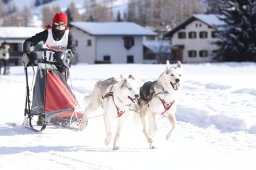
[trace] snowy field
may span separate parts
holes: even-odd
[[[150,150],[144,137],[140,124],[132,119],[128,120],[120,140],[120,150],[112,152],[112,145],[104,146],[104,131],[102,117],[91,118],[87,128],[83,132],[69,129],[49,127],[41,133],[36,133],[21,126],[23,121],[23,115],[25,103],[25,79],[23,67],[12,67],[10,76],[0,76],[0,101],[1,105],[0,134],[0,170],[28,169],[49,170],[53,169],[66,170],[74,169],[83,170],[93,169],[98,170],[172,170],[254,170],[256,157],[256,63],[226,63],[224,64],[184,64],[183,87],[181,98],[176,114],[178,122],[170,141],[165,141],[168,125],[165,118],[159,118],[158,125],[157,149]],[[146,81],[157,79],[161,72],[165,69],[165,65],[79,65],[71,67],[72,88],[80,104],[84,94],[90,93],[95,82],[100,79],[104,79],[114,76],[133,74],[141,84]]]

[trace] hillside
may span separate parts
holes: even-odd
[[[77,8],[81,11],[83,11],[85,0],[56,0],[54,1],[38,7],[35,7],[34,5],[36,1],[37,0],[27,0],[23,1],[17,0],[12,0],[8,5],[8,6],[12,6],[14,5],[20,10],[22,10],[26,5],[32,12],[32,14],[41,14],[41,10],[42,8],[47,6],[50,7],[58,6],[62,9],[61,10],[65,11],[72,1],[73,2],[75,3]],[[118,10],[122,12],[121,13],[125,11],[126,10],[126,6],[128,2],[128,0],[114,0],[111,2],[113,3],[108,5],[110,9],[111,8],[112,8],[114,13],[118,11]],[[101,0],[97,0],[98,3],[100,3],[103,1]]]

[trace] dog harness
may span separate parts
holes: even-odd
[[[162,103],[164,108],[164,111],[160,114],[162,115],[167,111],[169,110],[172,105],[173,105],[175,101],[174,100],[170,102],[166,102],[163,98],[162,100],[158,95],[158,97]]]
[[[114,104],[117,110],[117,116],[120,117],[122,116],[125,111],[121,110],[116,104],[114,98],[113,92],[110,92],[106,93],[103,97],[102,95],[102,99],[106,99],[104,98],[109,97],[111,96]]]

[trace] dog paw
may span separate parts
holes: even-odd
[[[169,141],[171,138],[171,134],[167,134],[166,136],[166,140]]]
[[[119,147],[118,146],[114,146],[113,149],[114,150],[119,150]]]
[[[157,147],[151,144],[149,146],[150,149],[156,149]]]
[[[148,143],[153,143],[153,139],[150,137],[148,138],[147,139]]]
[[[170,139],[170,136],[166,136],[166,141],[170,141],[171,137]]]
[[[111,141],[111,137],[106,137],[105,140],[105,145],[108,146],[109,145]]]
[[[77,123],[77,124],[82,132],[87,126],[88,124],[88,119],[83,117],[83,118],[78,120]]]

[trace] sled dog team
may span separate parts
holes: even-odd
[[[102,108],[104,112],[103,115],[106,135],[104,144],[109,145],[112,139],[111,124],[112,118],[116,118],[118,122],[113,144],[113,150],[118,150],[119,146],[118,142],[125,122],[130,113],[138,114],[141,120],[143,131],[150,148],[152,149],[156,147],[154,143],[157,127],[156,116],[163,115],[168,119],[171,127],[166,136],[167,141],[170,138],[171,134],[175,127],[176,123],[175,113],[182,82],[181,75],[182,77],[182,72],[181,63],[179,62],[175,65],[170,65],[167,60],[165,71],[154,81],[150,81],[146,82],[140,87],[135,78],[131,74],[126,78],[122,76],[119,78],[111,78],[101,81],[96,82],[92,92],[89,96],[85,96],[84,101],[86,106],[84,112],[83,120],[81,122],[80,129],[82,130],[86,127],[88,119],[88,113],[93,113],[97,108]]]

